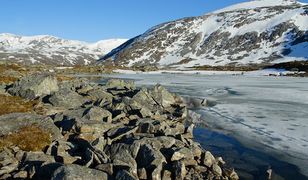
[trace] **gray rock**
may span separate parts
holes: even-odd
[[[173,165],[173,169],[174,179],[177,180],[183,180],[185,177],[187,173],[187,171],[185,167],[185,164],[181,161],[175,161]]]
[[[176,101],[174,95],[172,94],[162,86],[160,85],[156,85],[150,93],[152,97],[157,103],[163,107],[167,107],[171,106],[171,105],[176,103]]]
[[[126,150],[121,150],[123,151],[119,151],[115,157],[114,155],[112,159],[111,157],[112,163],[113,161],[113,166],[117,168],[125,169],[131,174],[135,177],[137,177],[138,176],[137,171],[137,164],[135,160],[131,155],[131,152],[130,152]]]
[[[111,94],[107,92],[101,88],[95,88],[89,91],[84,95],[88,96],[92,101],[104,100],[105,103],[106,101],[112,103],[113,97],[115,97]]]
[[[137,178],[135,177],[127,171],[125,170],[121,170],[117,172],[115,179],[118,180],[137,180]]]
[[[89,120],[98,121],[102,121],[110,123],[112,120],[112,114],[107,110],[103,109],[99,107],[93,106],[95,107],[89,108],[91,109],[86,110],[85,115],[83,117]]]
[[[62,88],[57,92],[53,93],[48,99],[49,102],[54,106],[64,107],[68,109],[73,108],[79,107],[88,101],[90,101],[89,100],[75,92],[67,88]]]
[[[188,148],[184,147],[185,148],[179,148],[175,149],[175,150],[171,158],[171,161],[178,161],[183,159],[184,161],[184,159],[187,160],[193,160],[194,158],[192,151]]]
[[[172,173],[168,170],[164,170],[162,174],[162,180],[172,180]]]
[[[59,83],[59,89],[68,89],[74,91],[76,91],[85,87],[89,86],[89,82],[90,83],[88,79],[84,78],[77,78],[70,81],[67,81]]]
[[[222,176],[222,170],[215,162],[212,166],[213,173],[218,176]]]
[[[9,134],[18,130],[23,127],[31,125],[35,125],[45,130],[51,134],[51,139],[54,140],[61,139],[62,137],[60,130],[55,126],[53,122],[50,118],[34,114],[24,113],[14,113],[6,115],[0,116],[0,136]]]
[[[145,168],[150,175],[150,178],[153,179],[161,179],[161,174],[164,166],[167,162],[165,158],[161,153],[160,151],[156,151],[149,145],[145,145],[141,146],[137,157],[136,160],[140,168]]]
[[[0,176],[11,173],[12,172],[18,168],[19,164],[18,160],[15,157],[14,159],[14,154],[12,154],[9,150],[5,149],[0,152]]]
[[[13,84],[13,86],[7,91],[11,94],[15,96],[19,96],[24,98],[31,99],[48,95],[59,90],[57,80],[54,76],[46,74],[34,74],[36,75],[27,76],[22,78]]]
[[[212,166],[216,161],[215,162],[215,158],[209,151],[205,151],[207,152],[203,153],[202,158],[202,162],[205,166],[209,167],[213,167]]]
[[[145,168],[141,168],[137,170],[138,174],[138,178],[142,180],[144,180],[149,179],[147,177],[147,173]]]
[[[141,145],[145,145],[147,144],[152,146],[154,150],[158,150],[158,151],[163,148],[167,148],[166,149],[170,148],[174,145],[176,140],[172,137],[164,136],[160,136],[158,137],[148,138],[146,137],[139,140],[134,141],[141,144]]]
[[[52,177],[51,179],[54,180],[64,179],[68,180],[85,179],[100,179],[107,180],[108,178],[108,174],[104,172],[98,170],[92,169],[86,167],[73,164],[69,165],[65,165],[58,168],[53,172]]]
[[[135,89],[135,86],[134,81],[126,81],[119,79],[113,79],[109,80],[106,84],[106,88],[109,89],[118,89],[122,90],[120,89],[130,90]]]
[[[23,163],[28,164],[38,164],[40,165],[44,163],[54,163],[55,161],[54,156],[52,156],[45,154],[42,152],[26,152],[24,158]]]
[[[95,167],[95,169],[105,172],[110,176],[114,175],[113,174],[113,164],[112,163],[109,163],[105,164],[100,164]]]
[[[9,95],[6,91],[6,87],[8,86],[0,84],[0,95]]]

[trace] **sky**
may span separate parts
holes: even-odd
[[[246,0],[0,0],[0,33],[11,33],[19,35],[43,35],[47,34],[67,39],[72,39],[93,42],[104,39],[119,38],[131,38],[141,34],[151,27],[161,23],[185,17],[196,16],[234,4],[248,1]],[[308,0],[303,0],[300,2],[308,2]]]

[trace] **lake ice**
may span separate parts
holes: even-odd
[[[179,94],[185,96],[205,98],[216,102],[217,104],[212,107],[207,107],[197,112],[201,113],[206,124],[215,129],[234,137],[246,146],[269,153],[279,159],[297,165],[306,176],[308,176],[308,170],[304,167],[308,167],[308,78],[279,77],[257,76],[245,76],[215,75],[211,76],[196,74],[114,74],[110,77],[134,79],[137,85],[144,85],[149,86],[158,83],[167,87],[171,91]]]

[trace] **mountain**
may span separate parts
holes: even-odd
[[[94,62],[98,59],[103,55],[106,54],[116,47],[120,45],[126,41],[125,39],[115,39],[105,40],[94,43],[88,43],[79,41],[71,40],[67,40],[52,36],[47,35],[33,36],[19,36],[5,33],[0,35],[0,61],[3,60],[28,64],[41,64],[64,65],[71,65],[82,64],[86,65]]]
[[[141,35],[129,40],[105,56],[101,58],[99,62],[112,62],[118,65],[129,66],[156,65],[157,66],[171,66],[181,68],[206,65],[215,66],[233,65],[244,66],[258,64],[267,64],[308,59],[308,5],[292,0],[256,0],[235,5],[197,17],[189,17],[161,24],[150,29]]]

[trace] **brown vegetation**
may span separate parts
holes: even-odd
[[[22,97],[11,96],[1,95],[0,93],[0,100],[1,98],[0,105],[0,115],[19,112],[31,112],[36,104],[36,101],[27,101],[21,98]]]
[[[6,76],[1,76],[0,74],[0,84],[8,84],[13,83],[18,80],[18,78]]]
[[[39,127],[35,125],[29,125],[31,126],[26,126],[11,134],[0,137],[0,151],[4,148],[14,147],[16,146],[25,151],[41,151],[47,146],[51,143],[51,138],[50,133],[47,133],[46,130],[43,130]]]
[[[57,80],[61,82],[66,81],[70,81],[75,79],[75,77],[73,77],[62,75],[57,75],[56,78],[57,76]]]

